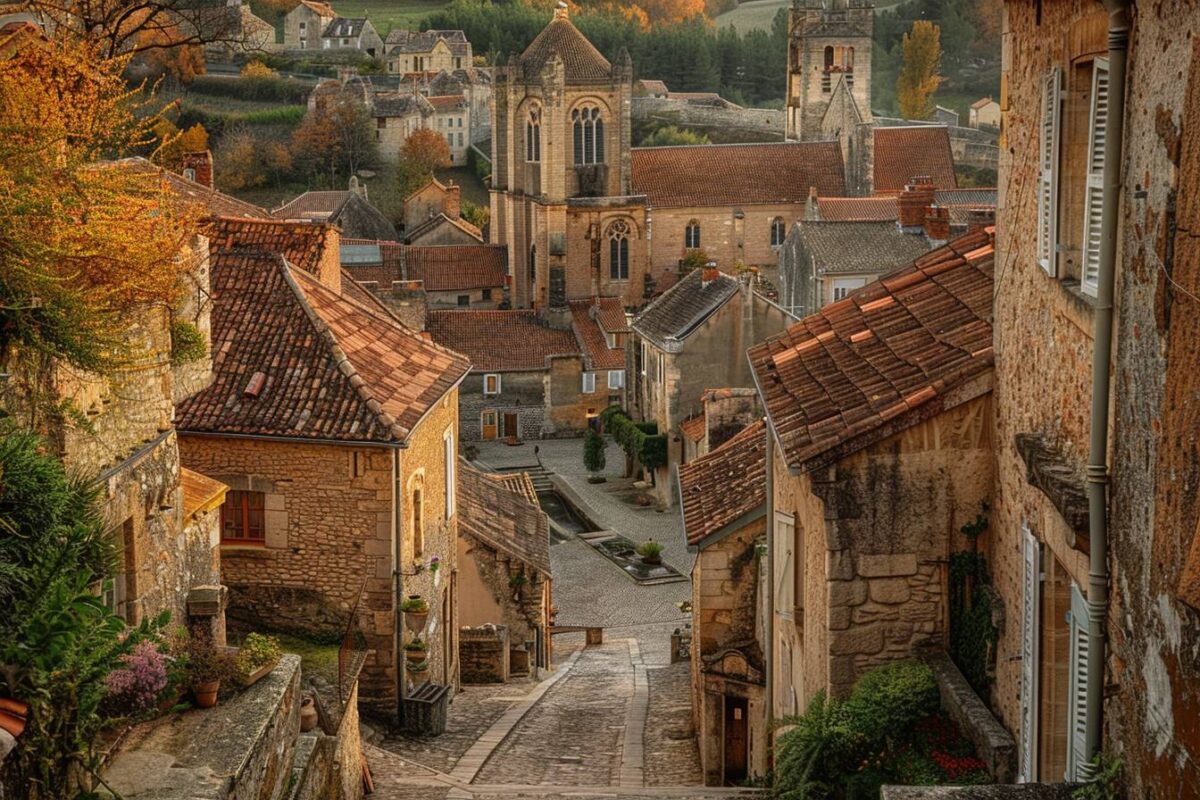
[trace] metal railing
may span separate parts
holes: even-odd
[[[349,700],[350,690],[366,657],[366,641],[358,622],[358,612],[367,582],[365,577],[354,599],[338,651],[338,689],[340,701],[344,704]]]

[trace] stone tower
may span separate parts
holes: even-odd
[[[805,140],[827,138],[843,126],[835,122],[823,122],[832,101],[841,96],[840,105],[845,105],[846,94],[853,100],[860,122],[871,120],[870,103],[871,62],[874,10],[873,0],[792,0],[789,16],[789,38],[786,117],[786,135],[788,139]]]

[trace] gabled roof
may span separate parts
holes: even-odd
[[[452,94],[450,95],[431,95],[426,98],[436,112],[444,112],[451,111],[467,107],[465,97],[461,94]]]
[[[520,65],[526,78],[534,78],[555,55],[563,62],[566,84],[599,84],[611,81],[612,65],[573,24],[560,8],[554,18],[534,39],[518,59]]]
[[[373,242],[361,240],[343,240],[341,250],[345,269],[359,281],[374,281],[386,288],[394,281],[421,280],[426,291],[443,292],[487,288],[502,288],[507,281],[507,245],[493,245],[408,246],[395,242]]]
[[[682,421],[679,426],[681,432],[685,437],[694,442],[700,442],[704,437],[706,430],[706,420],[705,416],[702,412],[701,414],[691,417]]]
[[[389,240],[395,236],[395,228],[383,214],[354,191],[307,191],[272,212],[270,216],[282,220],[306,220],[314,222],[327,221],[336,224],[347,237]]]
[[[385,43],[390,49],[389,55],[397,53],[419,53],[430,52],[439,40],[445,41],[452,54],[459,56],[467,56],[470,46],[464,31],[444,29],[420,32],[401,29],[394,29],[388,33]]]
[[[990,372],[993,364],[992,324],[994,228],[966,234],[792,325],[785,332],[749,349],[748,358],[785,462],[791,470],[806,471],[826,465],[929,418],[969,397],[957,397],[954,392]]]
[[[129,157],[112,163],[127,169],[140,172],[159,174],[170,191],[182,200],[204,207],[211,217],[237,217],[249,219],[258,219],[269,218],[270,214],[264,209],[188,179],[156,165],[143,157]]]
[[[894,221],[874,222],[828,222],[824,220],[797,222],[794,230],[813,260],[818,273],[882,274],[909,263],[930,249],[927,238],[922,234],[905,233]]]
[[[997,104],[990,95],[979,99],[971,104],[970,108],[975,109],[979,109],[992,104]]]
[[[452,218],[443,213],[439,213],[406,231],[404,236],[405,242],[412,242],[432,232],[443,225],[449,225],[456,228],[482,244],[483,240],[483,234],[478,228],[460,217]]]
[[[955,189],[957,185],[948,129],[941,125],[923,125],[925,126],[875,127],[874,132],[873,192],[899,192],[916,176],[928,176],[933,184],[940,189]]]
[[[608,348],[605,335],[594,316],[595,303],[591,300],[569,302],[573,320],[573,329],[584,353],[588,369],[597,370],[625,370],[625,354],[623,348]]]
[[[427,315],[426,326],[433,340],[469,357],[474,372],[543,371],[549,369],[549,359],[554,356],[580,355],[580,346],[570,330],[552,328],[542,322],[534,310],[430,310]]]
[[[730,526],[739,522],[743,524],[765,514],[766,492],[765,424],[758,419],[714,450],[678,468],[681,509],[687,541],[692,547],[702,547],[717,541],[720,534],[733,532]]]
[[[532,483],[526,472],[519,475],[528,487],[515,488],[512,475],[492,475],[481,472],[460,458],[458,471],[459,513],[459,531],[496,551],[509,556],[529,566],[548,577],[551,573],[549,549],[549,525],[547,517],[538,504],[534,493],[532,501],[527,494],[533,490]]]
[[[305,222],[287,222],[269,219],[249,220],[222,218],[211,221],[204,231],[210,238],[210,249],[214,251],[255,251],[281,254],[292,266],[314,275],[320,274],[319,263],[334,232],[330,225]]]
[[[630,330],[622,299],[615,297],[602,297],[597,299],[597,307],[596,318],[603,330],[608,333],[622,333]]]
[[[401,117],[418,113],[433,113],[433,107],[423,95],[414,93],[410,91],[377,92],[371,100],[372,115],[377,118],[382,117]]]
[[[713,280],[704,281],[704,269],[695,269],[650,304],[633,320],[632,329],[660,349],[669,352],[678,352],[681,348],[683,341],[739,291],[738,279],[721,272]]]
[[[345,18],[339,17],[332,20],[326,27],[321,38],[345,38],[358,37],[369,23],[367,18]]]
[[[651,207],[682,207],[737,206],[774,203],[804,203],[811,187],[816,187],[819,195],[845,196],[845,176],[841,150],[836,141],[654,147],[632,149],[632,182],[635,193],[646,195]]]
[[[227,247],[215,239],[211,246],[213,382],[207,387],[178,405],[177,428],[186,433],[275,436],[318,441],[345,441],[401,445],[426,412],[469,371],[465,357],[436,345],[380,311],[340,295],[300,269],[293,268],[282,255],[254,247]]]
[[[220,506],[224,499],[229,488],[227,485],[185,467],[180,467],[180,483],[183,499],[183,517],[186,522],[198,514],[212,510]]]
[[[880,197],[817,198],[818,217],[822,221],[838,222],[859,221],[895,221],[898,216],[896,196],[882,196]]]
[[[300,0],[299,5],[304,6],[322,17],[331,18],[338,16],[330,4],[316,0]]]

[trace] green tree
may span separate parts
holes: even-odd
[[[906,119],[927,119],[933,111],[933,96],[942,81],[940,71],[941,59],[940,26],[927,21],[915,21],[910,32],[904,35],[902,43],[903,63],[896,85],[897,99],[900,115]]]
[[[583,459],[585,468],[591,473],[595,474],[604,471],[606,463],[605,443],[603,437],[593,429],[589,428],[585,434]]]
[[[640,146],[647,147],[682,145],[698,145],[709,144],[710,140],[706,134],[688,130],[683,130],[671,124],[657,129],[641,141]]]

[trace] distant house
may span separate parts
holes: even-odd
[[[195,18],[180,17],[180,25],[188,33],[194,32],[206,42],[203,47],[206,58],[226,59],[238,54],[262,53],[276,48],[276,32],[272,25],[254,14],[250,6],[242,0],[226,0],[225,5],[206,8]]]
[[[643,79],[638,81],[635,87],[635,95],[640,96],[659,98],[666,98],[669,93],[667,86],[664,81],[658,80]]]
[[[352,189],[345,191],[312,191],[306,192],[271,212],[272,217],[279,220],[321,223],[328,222],[338,225],[343,235],[348,238],[383,240],[394,240],[396,236],[395,228],[385,215],[367,201],[365,187],[358,186],[356,180],[352,178]]]
[[[388,73],[401,74],[460,70],[471,67],[473,62],[472,46],[462,30],[431,30],[420,32],[401,29],[394,29],[389,32],[385,42]]]
[[[419,282],[429,308],[436,309],[464,308],[495,309],[504,298],[508,266],[507,248],[502,245],[409,246],[390,241],[372,241],[348,239],[343,241],[341,252],[343,267],[366,288],[388,301],[395,283]],[[407,299],[417,286],[405,286],[403,298]]]
[[[285,49],[320,49],[323,32],[338,17],[330,4],[316,0],[301,0],[298,5],[284,16],[284,40],[283,44]]]
[[[372,57],[382,56],[384,49],[383,41],[368,18],[348,18],[338,17],[328,23],[321,35],[321,48],[325,50],[350,49],[361,51]]]
[[[1000,124],[1001,114],[999,103],[988,96],[978,100],[971,104],[969,112],[969,127],[973,128],[988,127],[998,128]]]
[[[944,106],[936,105],[932,119],[939,124],[954,127],[959,125],[960,116],[958,112]]]
[[[404,231],[404,243],[417,246],[458,245],[480,245],[484,243],[483,234],[478,228],[460,217],[451,217],[444,213],[440,213]]]
[[[441,213],[452,219],[459,218],[461,210],[461,187],[452,183],[447,185],[432,177],[427,183],[410,194],[404,201],[404,216],[403,223],[406,230],[414,228]]]
[[[421,128],[432,130],[445,137],[450,153],[450,161],[455,164],[466,163],[466,153],[471,143],[469,136],[471,106],[465,94],[439,95],[425,95],[418,92],[402,91],[395,92],[378,92],[372,99],[372,113],[376,121],[376,139],[379,144],[381,157],[388,162],[398,161],[402,148],[408,137]]]

